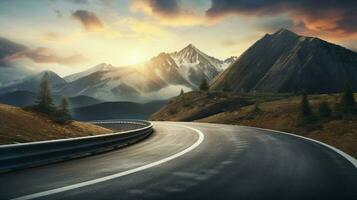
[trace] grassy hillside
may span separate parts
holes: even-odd
[[[90,124],[78,122],[75,121],[67,125],[62,125],[55,123],[51,120],[45,115],[31,111],[27,111],[17,107],[1,104],[0,105],[0,144],[6,144],[22,142],[26,142],[46,140],[55,139],[76,137],[100,134],[108,133],[112,132],[111,130]]]
[[[204,118],[216,114],[233,110],[236,110],[243,106],[250,105],[254,103],[258,99],[262,101],[266,101],[280,99],[285,98],[291,95],[287,94],[282,94],[278,95],[266,94],[246,95],[242,95],[233,93],[211,92],[209,93],[197,91],[193,91],[180,96],[176,97],[172,99],[164,106],[157,112],[150,116],[149,120],[156,120],[163,121],[167,120],[178,121],[192,121]]]
[[[228,98],[220,99],[220,96],[228,95],[223,93],[211,94],[211,98],[206,98],[209,95],[195,92],[186,94],[184,96],[175,98],[171,102],[158,112],[151,116],[151,120],[193,121],[204,122],[243,125],[279,130],[297,134],[322,141],[338,148],[357,158],[357,118],[343,119],[320,120],[310,124],[298,126],[296,122],[298,117],[300,101],[300,96],[291,96],[287,95],[284,97],[280,95],[273,97],[274,95],[261,94],[241,96],[239,102],[245,102],[247,105],[233,107],[228,102],[227,110],[222,109],[208,116],[193,118],[189,116],[200,116],[200,113],[207,113],[206,109],[210,109],[210,102],[218,99],[223,106],[225,101],[230,102],[232,94]],[[340,95],[337,94],[333,95],[313,95],[308,98],[314,111],[317,113],[319,103],[324,100],[328,101],[332,108],[339,101]],[[189,104],[192,110],[184,108],[185,103]],[[260,102],[256,110],[254,102]],[[169,112],[174,109],[177,112]]]

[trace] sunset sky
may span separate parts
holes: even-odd
[[[357,49],[357,1],[349,0],[330,1],[326,0],[303,0],[297,1],[287,0],[171,0],[27,0],[0,0],[0,36],[27,46],[28,50],[22,54],[11,58],[11,62],[18,65],[24,65],[38,70],[49,69],[63,75],[80,71],[103,62],[119,66],[129,65],[147,60],[161,52],[170,52],[179,50],[191,43],[207,54],[222,59],[232,56],[238,56],[258,39],[266,33],[271,33],[281,28],[287,28],[300,34],[318,37],[352,49]]]

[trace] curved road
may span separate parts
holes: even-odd
[[[357,168],[350,162],[340,155],[328,148],[314,142],[292,136],[270,131],[238,126],[198,123],[155,122],[153,135],[141,142],[122,149],[84,158],[64,162],[40,167],[0,174],[0,199],[83,199],[90,200],[98,199],[119,200],[161,199],[279,199],[357,199]]]

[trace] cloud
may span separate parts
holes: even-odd
[[[310,31],[322,31],[341,35],[346,34],[355,34],[357,31],[357,14],[356,9],[357,5],[357,1],[347,0],[332,1],[320,0],[302,0],[298,1],[294,0],[269,0],[265,1],[257,0],[211,0],[211,8],[206,11],[206,16],[211,19],[221,19],[230,15],[255,16],[275,16],[280,15],[283,13],[287,13],[296,24],[300,25],[304,24],[305,28]]]
[[[89,1],[87,0],[65,0],[74,4],[89,4]]]
[[[61,11],[59,10],[55,10],[55,13],[58,18],[63,18],[63,15]]]
[[[178,0],[134,0],[130,8],[131,12],[141,12],[154,17],[160,21],[162,25],[173,26],[189,26],[201,24],[204,24],[205,19],[204,15],[197,14],[193,9],[184,8],[180,5]]]
[[[84,10],[76,10],[72,15],[73,18],[81,22],[84,28],[88,31],[92,31],[102,29],[104,26],[101,20],[97,17],[95,13],[90,11]]]
[[[55,32],[50,32],[52,31],[41,34],[42,38],[49,41],[58,41],[63,39],[63,37],[57,33]]]
[[[236,40],[231,40],[227,39],[222,41],[221,40],[221,45],[225,47],[230,47],[235,46],[240,44],[241,43]]]
[[[116,31],[120,32],[122,37],[132,38],[145,39],[159,38],[163,39],[164,38],[171,37],[173,34],[165,29],[152,22],[141,20],[137,20],[139,19],[128,17],[130,18],[126,18],[118,19],[116,23],[116,24],[119,30]]]
[[[82,56],[77,54],[66,57],[60,56],[58,56],[55,52],[48,48],[42,47],[38,47],[40,48],[33,49],[29,49],[24,51],[18,52],[12,55],[8,56],[4,58],[4,61],[8,62],[14,60],[22,58],[27,58],[37,63],[54,63],[66,65],[69,65],[81,63],[86,59]]]

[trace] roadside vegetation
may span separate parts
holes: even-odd
[[[36,99],[36,105],[25,108],[29,110],[33,109],[33,110],[41,113],[46,114],[54,121],[60,124],[68,124],[72,122],[72,118],[68,107],[68,101],[66,98],[62,98],[62,99],[59,106],[57,107],[54,105],[47,74],[45,74],[42,79],[42,80],[40,84],[38,95]]]
[[[266,93],[238,93],[222,91],[197,91],[189,92],[178,96],[170,100],[167,105],[151,116],[150,120],[196,121],[201,122],[232,124],[258,127],[289,132],[319,140],[336,147],[357,158],[357,110],[355,101],[357,94],[353,95],[352,90],[347,84],[342,94],[288,94]]]
[[[78,122],[72,120],[68,107],[68,101],[64,97],[58,106],[54,105],[47,76],[44,76],[40,86],[38,95],[36,99],[36,105],[23,108],[20,108],[8,105],[0,104],[0,144],[6,144],[28,142],[47,140],[56,139],[78,137],[110,133],[114,131],[102,127],[87,123]]]

